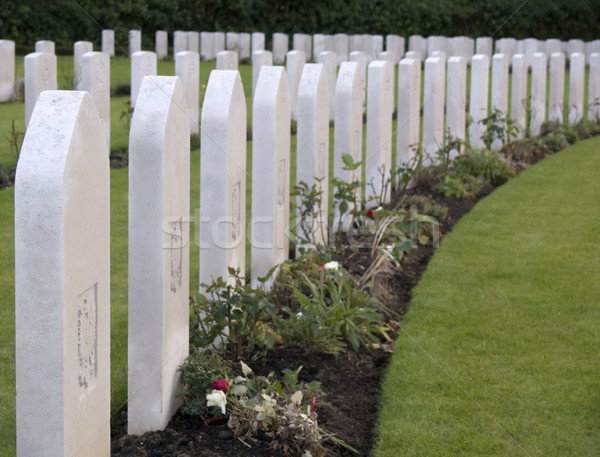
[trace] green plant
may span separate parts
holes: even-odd
[[[18,160],[20,153],[25,133],[25,132],[21,131],[17,131],[15,125],[15,121],[16,120],[12,119],[11,124],[11,129],[6,138],[9,140],[9,146],[14,156]]]
[[[487,117],[479,121],[485,128],[481,138],[485,145],[486,149],[490,150],[495,140],[499,140],[503,144],[510,142],[512,139],[517,137],[519,129],[515,122],[498,108],[494,108],[491,114]]]
[[[133,117],[134,108],[131,103],[131,100],[127,100],[125,103],[126,107],[121,113],[120,118],[121,122],[123,119],[125,122],[124,127],[127,133],[128,132],[130,131],[131,123],[132,115]]]
[[[115,97],[130,96],[131,92],[131,85],[128,83],[123,83],[116,85],[116,86],[111,92],[111,97]]]
[[[315,183],[310,186],[305,181],[300,181],[292,190],[291,195],[297,197],[297,219],[296,224],[292,224],[291,229],[296,239],[296,242],[299,252],[304,252],[308,249],[313,248],[324,254],[327,253],[325,226],[324,222],[327,217],[326,210],[326,202],[322,201],[323,192],[321,186],[323,178],[315,178]]]
[[[462,155],[456,157],[452,164],[452,171],[459,174],[475,177],[479,177],[495,186],[501,185],[515,175],[509,168],[504,158],[500,154],[487,150],[482,152],[471,151],[467,151]]]

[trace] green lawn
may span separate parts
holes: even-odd
[[[597,456],[600,448],[600,376],[600,280],[600,215],[596,209],[600,203],[600,137],[582,142],[538,164],[479,203],[443,241],[417,287],[384,381],[377,456],[567,456]]]

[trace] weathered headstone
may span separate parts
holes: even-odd
[[[188,36],[186,31],[177,30],[173,34],[173,50],[174,56],[181,52],[188,50]]]
[[[525,54],[514,54],[512,58],[512,71],[511,94],[511,103],[510,118],[513,122],[514,126],[518,128],[517,138],[524,138],[526,127],[526,117],[527,87],[528,63]]]
[[[8,40],[0,40],[0,103],[8,102],[13,98],[15,83],[15,45],[14,41]]]
[[[220,276],[225,280],[231,280],[228,268],[238,269],[243,276],[245,269],[245,244],[246,224],[245,220],[246,194],[246,103],[239,72],[228,70],[216,70],[211,72],[206,90],[201,117],[201,143],[200,212],[201,216],[199,264],[199,272],[200,284],[209,284]]]
[[[90,95],[80,91],[46,91],[40,95],[21,149],[15,183],[15,277],[16,433],[18,457],[42,456],[81,457],[110,455],[110,199],[108,148]]]
[[[488,117],[488,98],[489,76],[489,57],[486,55],[475,55],[471,61],[470,114],[472,121],[469,126],[469,139],[471,147],[480,148],[484,146],[483,140],[481,138],[484,134],[486,130],[486,126],[481,121]]]
[[[102,124],[103,130],[107,144],[110,149],[110,55],[100,52],[90,52],[83,54],[82,59],[81,90],[88,91],[91,95]]]
[[[323,34],[314,34],[313,37],[313,44],[312,55],[313,55],[315,59],[317,59],[321,52],[325,52],[325,35]]]
[[[409,41],[408,50],[414,52],[418,53],[420,60],[424,60],[427,56],[427,39],[419,35],[413,35],[409,37]]]
[[[157,57],[155,53],[150,51],[139,51],[131,54],[131,106],[135,107],[139,90],[145,76],[152,76],[157,74]]]
[[[189,252],[190,138],[184,99],[180,81],[177,77],[161,76],[147,76],[142,82],[137,105],[132,118],[129,145],[129,253],[128,340],[128,433],[138,435],[151,431],[164,429],[180,404],[180,374],[178,369],[188,356],[189,334]]]
[[[398,92],[397,133],[396,164],[397,167],[411,163],[416,155],[419,144],[420,127],[421,93],[421,63],[420,59],[410,58],[405,58],[400,61],[398,69]]]
[[[251,35],[248,33],[240,33],[240,44],[239,55],[240,59],[249,59],[250,57],[251,41]]]
[[[447,87],[446,132],[454,138],[464,142],[465,138],[466,96],[467,82],[466,84],[467,68],[467,58],[460,56],[453,56],[448,59],[447,66]],[[450,152],[450,158],[454,158],[458,154],[462,152],[462,146],[460,150],[454,149]]]
[[[225,33],[223,32],[214,32],[213,35],[213,58],[215,58],[218,53],[225,50]]]
[[[288,51],[289,42],[289,38],[287,34],[281,33],[273,33],[273,56],[274,64],[283,64],[285,61],[286,55]]]
[[[569,124],[574,125],[583,119],[584,105],[584,92],[585,70],[585,54],[578,52],[571,54],[569,68],[569,93],[568,118]]]
[[[540,51],[540,42],[535,38],[527,38],[523,40],[523,48],[528,64],[531,65],[533,60],[533,55]]]
[[[128,35],[129,41],[129,56],[132,56],[133,54],[142,50],[141,37],[141,30],[130,30]]]
[[[512,65],[513,57],[517,50],[517,40],[513,38],[501,38],[496,41],[496,45],[495,49],[496,53],[507,55]]]
[[[86,41],[78,41],[74,43],[74,55],[73,53],[74,61],[74,90],[86,90],[81,87],[82,76],[82,57],[85,53],[93,51],[93,43]]]
[[[36,52],[25,55],[24,62],[24,68],[25,90],[24,98],[25,102],[25,127],[27,127],[39,94],[45,90],[57,90],[57,60],[55,54],[40,52]]]
[[[168,33],[163,30],[159,30],[155,32],[155,50],[158,59],[165,59],[168,55]]]
[[[187,115],[189,126],[190,134],[197,134],[199,128],[198,124],[199,118],[199,89],[200,67],[199,54],[193,51],[183,51],[175,55],[175,75],[179,77],[182,83],[183,97],[186,103]]]
[[[335,52],[337,56],[337,65],[340,66],[343,61],[348,61],[349,53],[349,39],[347,34],[341,33],[334,35],[335,45],[334,53]]]
[[[251,274],[254,287],[259,285],[258,278],[266,275],[270,269],[288,259],[289,244],[290,163],[290,105],[289,88],[284,67],[265,66],[261,70],[253,100],[253,138],[252,173],[253,177],[252,198],[252,231]]]
[[[115,55],[114,47],[115,43],[114,36],[114,30],[110,29],[103,29],[101,35],[101,42],[102,52],[103,52],[111,56]]]
[[[216,54],[216,70],[238,70],[238,53],[235,51],[222,51]]]
[[[366,207],[374,207],[380,204],[389,202],[391,197],[391,185],[390,181],[392,162],[392,117],[394,105],[394,66],[389,61],[372,61],[368,67],[366,145],[365,171],[366,175]]]
[[[364,53],[360,51],[352,51],[349,57],[350,61],[359,63],[358,70],[361,76],[362,86],[361,96],[362,98],[363,114],[366,110],[366,79],[367,63],[367,59]]]
[[[509,76],[509,59],[507,55],[503,54],[495,54],[492,59],[491,99],[491,106],[492,112],[498,110],[505,119],[508,117],[508,98]],[[492,150],[499,150],[502,146],[502,141],[496,138],[491,145]],[[502,128],[506,128],[505,123]]]
[[[287,53],[286,60],[286,66],[287,78],[289,87],[291,118],[295,120],[297,119],[297,100],[300,81],[306,61],[305,55],[303,51],[291,51]]]
[[[308,34],[295,33],[293,36],[293,50],[299,50],[305,52],[307,60],[312,60],[312,36]]]
[[[265,49],[265,34],[261,32],[254,32],[251,36],[251,44],[252,54],[255,52],[260,51],[264,51]]]
[[[54,41],[46,40],[40,40],[35,43],[35,52],[38,53],[45,52],[43,53],[55,54],[55,45]]]
[[[429,36],[427,39],[427,56],[430,57],[432,56],[432,53],[436,51],[446,53],[446,37],[442,36]]]
[[[545,53],[538,52],[533,54],[531,62],[532,71],[531,82],[531,100],[530,109],[531,113],[530,124],[530,136],[539,136],[542,124],[546,119],[546,99],[547,77],[547,58]]]
[[[391,34],[386,36],[386,51],[392,52],[398,56],[398,61],[404,57],[405,49],[405,38],[400,36]]]
[[[240,33],[228,32],[226,34],[226,50],[233,51],[235,51],[239,56],[240,52]]]
[[[187,34],[187,50],[198,53],[200,52],[200,33],[196,31],[188,31]]]
[[[445,85],[445,62],[439,57],[430,57],[425,60],[424,79],[423,126],[423,165],[427,166],[433,163],[437,151],[443,146],[444,138],[444,107]]]
[[[475,43],[475,54],[483,54],[488,55],[491,59],[493,51],[493,39],[490,37],[477,37]]]
[[[323,64],[325,72],[327,76],[329,91],[329,111],[330,121],[333,121],[335,116],[335,89],[337,77],[337,56],[334,52],[328,51],[320,53],[317,57],[317,63]]]
[[[305,64],[303,70],[298,90],[297,113],[297,162],[296,183],[304,182],[310,187],[314,184],[321,193],[321,199],[322,203],[315,220],[308,220],[308,226],[312,228],[312,233],[304,233],[301,226],[298,231],[301,237],[309,240],[313,239],[319,244],[326,244],[328,237],[328,191],[329,161],[329,100],[327,76],[323,64]]]
[[[600,53],[591,53],[589,59],[589,70],[588,93],[588,119],[597,121],[600,120]]]
[[[252,56],[252,93],[254,97],[256,87],[262,66],[273,66],[273,57],[271,52],[263,50],[261,51],[255,51]],[[287,82],[287,75],[286,80]]]
[[[548,112],[548,119],[551,121],[556,121],[560,123],[564,122],[564,101],[565,79],[565,55],[561,52],[551,54],[549,66],[549,89]]]
[[[211,32],[201,32],[200,55],[201,59],[206,61],[211,60],[215,58],[214,49],[215,48],[214,41],[214,34]]]

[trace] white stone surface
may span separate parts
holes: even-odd
[[[202,60],[206,61],[211,60],[215,58],[214,47],[215,49],[214,42],[214,34],[211,32],[201,32],[200,36],[201,38],[200,47],[201,45],[200,51],[200,55]]]
[[[514,55],[517,51],[517,40],[513,38],[502,38],[497,40],[496,41],[496,45],[495,49],[496,53],[499,53],[507,55],[512,66],[512,60]]]
[[[409,41],[408,50],[413,52],[417,52],[419,56],[420,60],[426,59],[427,55],[427,39],[419,35],[413,35],[409,37]]]
[[[337,65],[339,66],[343,61],[348,61],[349,53],[349,38],[347,34],[339,33],[334,35],[335,47],[334,51],[337,56]]]
[[[481,121],[488,117],[488,100],[489,78],[489,57],[482,54],[480,55],[475,55],[472,60],[471,65],[470,110],[471,122],[469,126],[469,140],[471,147],[478,148],[482,148],[484,144],[481,138],[484,134],[486,130],[486,126]]]
[[[328,51],[335,52],[335,36],[333,35],[328,34],[326,35],[325,36],[325,51]]]
[[[189,124],[184,110],[185,102],[179,78],[171,76],[146,76],[142,82],[137,105],[132,118],[129,145],[129,210],[128,281],[129,285],[128,306],[128,433],[138,435],[151,431],[164,429],[181,402],[177,395],[181,392],[179,367],[187,358],[189,343],[189,225],[190,161]]]
[[[584,54],[585,52],[585,45],[583,40],[577,39],[570,39],[567,43],[567,57],[569,57],[570,59],[571,54],[578,53]]]
[[[493,39],[490,37],[477,37],[475,43],[475,54],[483,54],[488,55],[491,59],[493,51]]]
[[[13,98],[15,83],[15,43],[11,40],[0,40],[0,103],[8,102]]]
[[[372,60],[376,59],[376,54],[374,54],[374,42],[373,35],[367,34],[361,36],[361,50],[365,55],[367,59],[367,64],[369,64]]]
[[[313,37],[313,41],[312,39],[313,44],[312,55],[313,55],[315,59],[317,59],[321,52],[325,52],[325,35],[323,34],[314,34]]]
[[[25,104],[25,127],[27,127],[39,94],[45,90],[57,90],[57,60],[55,54],[40,52],[36,52],[25,55],[24,62],[24,68],[25,90],[24,98]]]
[[[53,54],[55,54],[55,43],[54,41],[46,40],[40,40],[35,42],[35,51],[36,53],[41,52]]]
[[[548,119],[551,121],[557,121],[560,123],[564,122],[565,66],[565,61],[566,59],[564,53],[560,52],[551,54],[549,65],[549,89],[548,112]]]
[[[538,52],[533,54],[531,62],[531,100],[530,109],[531,113],[530,124],[530,136],[539,136],[542,124],[546,119],[546,100],[547,78],[547,58],[545,53]]]
[[[78,41],[73,44],[74,52],[73,56],[74,66],[74,90],[86,90],[81,87],[82,80],[82,58],[83,54],[93,51],[93,43],[86,41]]]
[[[214,32],[213,35],[213,56],[216,56],[220,52],[226,50],[225,45],[225,33],[223,32]]]
[[[525,54],[515,54],[512,58],[512,70],[511,93],[511,103],[510,118],[518,129],[517,138],[524,138],[526,127],[526,104],[528,95],[527,88],[528,63]]]
[[[308,34],[297,33],[293,35],[293,50],[299,50],[305,52],[307,60],[312,60],[312,36]]]
[[[588,92],[588,120],[600,120],[600,53],[591,53],[589,59],[589,69]]]
[[[173,50],[174,56],[181,52],[188,50],[188,36],[186,31],[177,30],[173,34]]]
[[[285,61],[286,55],[288,51],[289,42],[289,38],[287,34],[281,33],[273,33],[273,56],[274,64],[283,64]]]
[[[333,173],[334,177],[341,179],[347,183],[362,182],[362,166],[353,171],[343,170],[344,164],[342,160],[342,154],[347,153],[351,155],[355,163],[363,160],[362,146],[363,118],[362,100],[363,96],[363,79],[358,62],[343,62],[340,67],[335,88],[334,156]],[[334,231],[339,228],[348,229],[351,223],[350,218],[340,222],[339,210],[336,206],[334,216]],[[356,193],[357,201],[361,202],[361,190],[359,186]],[[353,207],[349,205],[348,211],[353,211]]]
[[[569,93],[568,118],[569,124],[574,125],[583,119],[584,107],[584,95],[585,73],[585,56],[583,53],[577,52],[572,54],[571,53],[569,68]]]
[[[133,54],[142,50],[141,35],[141,30],[130,30],[128,34],[129,52],[129,56],[132,56]]]
[[[304,66],[306,63],[306,58],[303,51],[288,51],[286,58],[286,66],[287,78],[289,86],[290,102],[291,118],[295,120],[297,119],[297,101],[300,82]]]
[[[235,51],[239,56],[240,52],[240,33],[228,32],[226,34],[226,50],[233,51]]]
[[[101,47],[103,52],[111,56],[115,54],[114,48],[115,44],[114,35],[114,30],[110,29],[103,29],[101,35]]]
[[[265,49],[265,34],[261,32],[254,32],[251,36],[251,44],[252,54],[255,52],[260,51],[264,51]]]
[[[445,53],[441,51],[433,51],[432,53],[431,51],[430,57],[437,57],[441,59],[444,63],[446,63],[447,57],[446,53]]]
[[[367,63],[367,59],[364,53],[360,51],[354,51],[350,53],[349,58],[351,62],[357,62],[359,65],[358,70],[361,76],[362,85],[362,89],[361,94],[362,94],[362,98],[363,114],[366,110],[366,79]]]
[[[405,51],[405,41],[404,37],[396,35],[391,34],[386,36],[386,48],[385,46],[386,51],[395,53],[398,57],[398,61],[404,57]]]
[[[199,131],[199,98],[200,76],[200,59],[199,54],[193,51],[183,51],[175,55],[175,75],[179,77],[182,83],[183,97],[186,103],[187,115],[189,126],[190,134],[197,134]]]
[[[415,59],[421,61],[422,61],[422,57],[421,57],[420,53],[419,53],[415,51],[407,51],[405,55],[405,58],[411,59]]]
[[[385,52],[380,52],[378,55],[377,60],[382,60],[387,61],[393,64],[394,65],[398,64],[400,60],[400,58],[396,53],[389,51],[383,51]]]
[[[509,71],[509,59],[507,55],[503,54],[495,54],[492,59],[491,99],[491,111],[499,110],[504,118],[508,118],[508,105]],[[502,141],[498,139],[495,139],[491,146],[492,150],[498,151],[502,146]]]
[[[256,87],[262,66],[273,66],[273,57],[272,52],[263,50],[259,51],[255,51],[252,56],[252,93],[254,97]],[[286,80],[287,82],[287,75]]]
[[[153,76],[157,74],[157,58],[156,53],[149,51],[139,51],[131,54],[131,106],[135,108],[138,94],[143,80],[145,76]]]
[[[238,53],[235,51],[222,51],[216,54],[216,70],[238,70]]]
[[[541,43],[535,38],[527,38],[523,40],[523,45],[524,53],[526,56],[527,61],[531,66],[533,59],[533,55],[538,52],[542,50],[540,48]]]
[[[329,90],[329,111],[330,121],[333,121],[335,116],[335,89],[337,77],[337,64],[338,60],[335,52],[326,51],[319,54],[317,58],[317,63],[323,64],[325,72],[326,72]]]
[[[110,150],[110,55],[100,52],[89,52],[82,55],[82,66],[81,89],[90,93],[101,121],[106,142]]]
[[[157,30],[155,33],[155,50],[158,59],[165,59],[168,55],[168,33],[163,30]]]
[[[447,93],[446,122],[446,130],[452,137],[463,141],[465,140],[466,104],[466,92],[467,86],[466,82],[467,70],[467,58],[460,56],[453,56],[448,59],[447,66],[447,85],[446,89]],[[457,154],[461,153],[463,149],[459,150],[453,149],[450,153],[450,159],[454,158]]]
[[[544,49],[547,56],[551,56],[554,53],[558,52],[562,52],[562,45],[561,40],[557,39],[547,39],[546,41],[545,39],[545,44]]]
[[[391,176],[392,158],[392,117],[394,106],[394,65],[387,61],[372,61],[368,67],[366,145],[365,169],[366,175],[366,204],[368,208],[377,206],[382,203],[389,203],[391,196],[391,186],[389,182]]]
[[[445,62],[439,57],[430,57],[425,60],[424,79],[423,126],[423,165],[427,166],[433,163],[437,152],[443,145],[444,137],[444,107],[445,85]]]
[[[199,272],[200,284],[210,284],[212,280],[221,277],[225,280],[231,280],[228,271],[229,267],[240,270],[242,276],[245,271],[245,244],[246,224],[245,220],[246,184],[246,103],[239,72],[228,70],[215,70],[210,74],[201,115],[201,143],[200,212],[201,216],[199,264]]]
[[[280,66],[265,66],[261,70],[253,100],[252,167],[253,184],[252,197],[251,281],[254,287],[260,285],[258,278],[266,275],[270,269],[286,260],[289,252],[290,161],[290,102],[289,89],[285,69]]]
[[[303,69],[298,92],[297,113],[298,117],[297,126],[297,162],[296,183],[305,182],[310,188],[314,183],[321,191],[321,211],[312,222],[314,238],[320,244],[326,244],[328,237],[328,210],[329,144],[329,100],[327,76],[323,64],[306,64]],[[304,234],[305,238],[311,239],[310,235]],[[322,179],[318,184],[316,179]]]
[[[350,35],[349,38],[349,51],[350,53],[358,51],[362,52],[361,36],[359,35]]]
[[[110,197],[108,150],[98,116],[88,93],[79,91],[46,91],[40,95],[21,149],[15,185],[15,336],[17,457],[45,456],[106,457],[110,455]]]
[[[188,31],[187,34],[187,50],[198,53],[200,52],[200,33],[196,31]]]
[[[446,37],[442,36],[429,36],[427,39],[427,56],[430,57],[432,56],[432,53],[436,51],[446,53]]]
[[[373,59],[377,59],[379,54],[379,53],[383,52],[384,48],[384,37],[381,35],[373,35],[373,49],[372,51]]]
[[[239,52],[240,56],[240,59],[248,59],[250,58],[251,46],[251,35],[248,33],[240,33],[240,48]]]
[[[398,99],[397,128],[396,137],[397,141],[396,156],[396,166],[398,167],[411,163],[416,155],[419,146],[421,98],[421,63],[420,59],[410,58],[405,58],[400,61],[398,69]]]

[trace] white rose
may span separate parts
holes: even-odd
[[[226,405],[227,401],[226,396],[224,392],[219,390],[213,390],[211,394],[207,394],[206,398],[208,407],[215,406],[220,407],[223,415],[225,415],[226,411]]]
[[[325,264],[324,267],[325,270],[332,270],[337,271],[339,267],[339,263],[336,261],[332,261]]]

